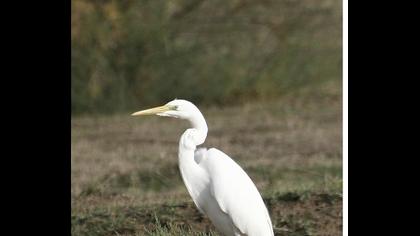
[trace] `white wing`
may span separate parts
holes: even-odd
[[[203,154],[203,150],[197,151],[195,156],[200,156],[199,166],[206,170],[210,178],[209,189],[210,193],[217,203],[221,211],[228,215],[234,226],[243,234],[250,236],[258,235],[261,236],[274,236],[272,224],[267,210],[261,197],[256,187],[252,181],[239,165],[236,164],[229,156],[217,149],[212,148]]]

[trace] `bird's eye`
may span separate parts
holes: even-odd
[[[178,106],[176,105],[172,105],[171,108],[171,110],[178,110]]]

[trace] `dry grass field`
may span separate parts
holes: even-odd
[[[208,138],[203,146],[219,148],[238,162],[254,181],[261,193],[269,209],[276,235],[342,235],[342,115],[341,94],[338,84],[331,84],[321,87],[320,91],[300,96],[286,97],[276,101],[228,107],[200,107],[207,121],[209,128]],[[179,174],[177,163],[178,138],[188,126],[185,121],[160,117],[132,117],[129,113],[110,116],[81,116],[72,118],[71,190],[72,198],[72,235],[218,235],[208,220],[195,209]],[[149,104],[153,106],[162,104]]]

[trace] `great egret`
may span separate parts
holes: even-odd
[[[225,235],[270,236],[274,236],[271,220],[269,214],[259,193],[255,185],[250,178],[240,166],[227,155],[221,151],[215,148],[197,148],[195,147],[205,142],[208,130],[206,122],[202,114],[194,104],[188,101],[179,99],[176,99],[162,106],[136,112],[132,114],[133,116],[144,115],[157,115],[178,118],[188,120],[191,124],[192,128],[187,129],[182,135],[179,142],[179,168],[184,182],[190,195],[200,212],[207,215],[216,228]]]

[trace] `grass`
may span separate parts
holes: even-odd
[[[209,134],[204,146],[209,147],[216,147],[224,151],[240,164],[253,180],[262,194],[270,213],[276,235],[342,235],[342,168],[341,95],[338,84],[330,84],[313,94],[295,97],[285,97],[281,100],[227,107],[205,107],[201,109],[207,120],[209,127]],[[157,117],[135,118],[131,117],[127,114],[108,116],[81,116],[72,118],[72,175],[71,179],[72,195],[72,235],[219,235],[205,216],[201,215],[195,208],[180,177],[177,164],[177,150],[179,137],[188,124],[179,120]]]

